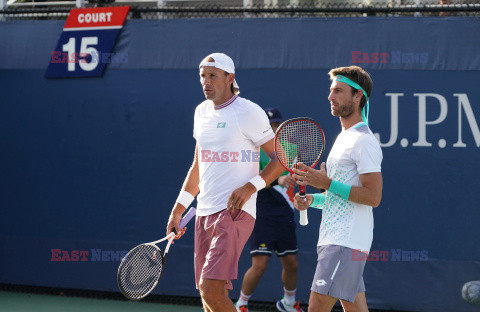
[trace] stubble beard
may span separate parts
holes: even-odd
[[[204,92],[204,95],[207,100],[212,100],[212,102],[215,98],[215,93],[211,92],[212,93],[208,94]]]
[[[338,105],[338,107],[335,111],[332,107],[331,112],[331,113],[333,116],[345,118],[350,116],[352,115],[354,111],[353,106],[353,101],[349,101],[351,102],[343,104],[336,103],[334,103]]]

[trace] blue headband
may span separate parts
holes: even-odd
[[[362,117],[365,123],[368,125],[369,105],[369,98],[366,91],[359,85],[353,81],[346,77],[342,75],[336,75],[334,80],[339,81],[345,83],[358,90],[362,90],[367,102],[365,106],[362,111]],[[366,111],[365,109],[366,106]]]

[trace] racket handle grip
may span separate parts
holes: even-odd
[[[299,223],[303,226],[309,225],[308,224],[308,217],[307,210],[303,210],[301,211],[300,212],[300,219]]]
[[[179,226],[181,230],[182,229],[186,226],[186,225],[192,218],[196,213],[196,209],[195,207],[191,207],[187,213],[184,216],[180,222]]]
[[[300,211],[300,222],[299,220],[300,225],[304,226],[308,225],[308,219],[307,208],[306,210]],[[300,198],[306,201],[306,187],[302,185],[300,186],[299,187],[299,194]]]

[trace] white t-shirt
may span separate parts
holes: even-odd
[[[210,215],[227,208],[228,199],[234,190],[246,184],[250,179],[259,174],[260,146],[274,138],[274,135],[267,116],[263,109],[256,104],[250,101],[235,95],[225,103],[215,107],[212,101],[207,100],[198,105],[195,111],[194,124],[194,137],[197,141],[198,147],[198,157],[200,181],[199,186],[200,192],[197,198],[197,216],[203,216]],[[245,204],[242,209],[256,218],[256,192]]]
[[[361,122],[341,132],[337,138],[328,157],[326,165],[327,174],[330,178],[351,186],[361,186],[360,174],[376,172],[381,172],[382,152],[378,141],[365,123]],[[372,242],[374,225],[372,207],[346,200],[335,194],[327,191],[320,229],[318,246],[332,244],[360,250],[369,253]]]

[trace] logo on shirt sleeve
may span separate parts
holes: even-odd
[[[225,128],[226,126],[226,122],[221,122],[217,123],[217,128]]]

